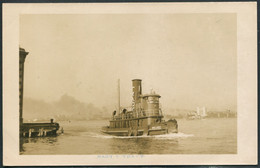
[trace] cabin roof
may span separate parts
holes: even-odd
[[[162,97],[158,94],[143,94],[145,95],[141,95],[141,97],[160,97],[158,98]]]

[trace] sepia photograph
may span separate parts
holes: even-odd
[[[29,13],[22,11],[18,16],[16,32],[18,36],[16,53],[19,53],[16,58],[15,70],[19,77],[14,85],[19,87],[18,97],[19,105],[13,113],[16,117],[17,135],[18,157],[53,156],[60,156],[87,155],[94,156],[96,161],[121,159],[141,159],[150,156],[167,156],[198,155],[238,156],[239,117],[244,116],[243,110],[240,110],[241,95],[239,91],[241,76],[241,64],[239,64],[239,26],[239,14],[234,12],[134,12],[91,12],[81,13],[49,12]],[[250,114],[256,115],[257,111],[252,110]]]
[[[236,14],[122,14],[58,15],[37,15],[20,15],[20,93],[21,145],[20,154],[187,154],[192,153],[203,154],[225,154],[237,152],[236,101],[237,80],[236,49]]]

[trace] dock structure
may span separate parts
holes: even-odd
[[[23,123],[23,94],[24,74],[24,65],[26,57],[29,53],[30,52],[26,52],[25,49],[19,47],[19,127],[20,137],[31,137],[40,136],[38,137],[45,136],[54,136],[58,130],[59,128],[59,124],[52,121],[54,120],[52,118],[49,123]]]
[[[59,124],[53,122],[53,120],[52,118],[50,123],[23,123],[22,126],[21,130],[22,134],[22,137],[39,137],[52,136],[56,136],[56,132],[57,132],[59,128]]]

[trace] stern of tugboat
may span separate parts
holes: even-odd
[[[176,119],[171,119],[166,122],[167,123],[168,133],[178,133],[178,124]]]

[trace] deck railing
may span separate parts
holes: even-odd
[[[114,120],[129,119],[143,117],[158,116],[162,116],[162,112],[161,108],[157,109],[152,109],[144,110],[140,110],[136,112],[132,112],[127,114],[122,114],[122,113],[118,115],[114,116],[111,117],[111,120]]]

